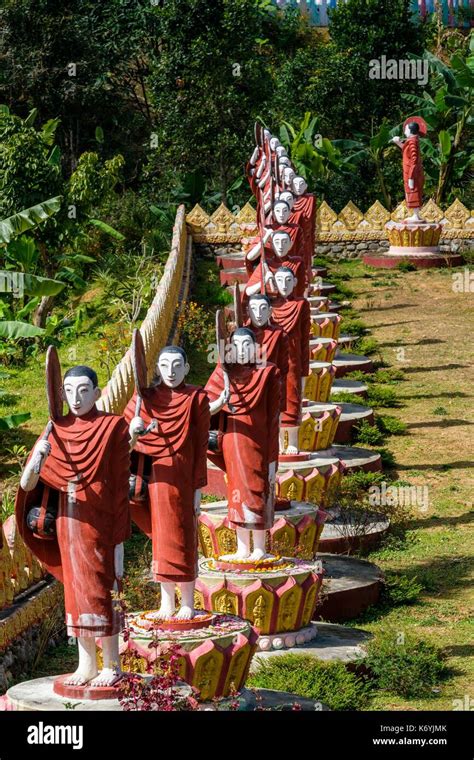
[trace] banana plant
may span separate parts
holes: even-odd
[[[57,196],[27,209],[25,209],[1,221],[0,222],[0,246],[8,244],[14,238],[34,228],[59,211],[61,204],[62,196]]]

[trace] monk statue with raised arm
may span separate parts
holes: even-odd
[[[287,267],[282,267],[275,272],[275,280],[278,294],[272,298],[272,321],[283,329],[288,337],[288,353],[289,359],[286,383],[286,404],[281,416],[280,439],[280,454],[296,454],[298,450],[298,433],[301,417],[302,396],[304,379],[309,373],[309,347],[311,323],[309,300],[294,295],[296,279],[292,270]]]
[[[110,687],[121,678],[118,635],[123,626],[123,617],[112,596],[118,591],[123,573],[123,542],[131,535],[128,496],[129,466],[129,439],[127,425],[121,416],[99,411],[95,404],[101,395],[95,371],[87,366],[76,366],[66,372],[61,386],[61,371],[57,359],[56,369],[48,383],[52,421],[33,449],[22,474],[16,502],[16,517],[19,530],[25,542],[47,569],[64,585],[65,615],[68,635],[77,638],[80,664],[74,674],[59,679],[64,687]],[[101,640],[104,667],[98,672],[96,654],[96,639]],[[67,415],[62,415],[62,400],[66,401],[69,408]]]
[[[278,432],[280,405],[280,372],[274,364],[258,361],[258,348],[253,330],[246,328],[238,328],[233,333],[226,351],[226,362],[218,364],[207,383],[205,388],[210,400],[214,426],[217,433],[215,446],[208,453],[209,459],[227,474],[228,520],[237,533],[237,553],[221,558],[228,560],[245,560],[258,561],[266,558],[266,532],[273,526],[275,483],[278,454]],[[226,394],[226,374],[229,382],[229,389]],[[251,536],[253,532],[253,548],[251,552]]]
[[[208,398],[203,389],[184,382],[190,369],[185,351],[178,346],[167,346],[160,351],[157,364],[158,384],[147,389],[143,394],[139,417],[136,413],[136,392],[123,412],[129,425],[132,448],[132,485],[131,502],[132,518],[152,540],[152,572],[154,581],[161,584],[161,604],[155,616],[159,620],[185,620],[194,618],[194,591],[198,559],[197,518],[199,514],[201,489],[207,482],[207,451],[210,419]],[[180,606],[176,612],[176,586],[181,594]]]

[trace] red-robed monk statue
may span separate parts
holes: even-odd
[[[310,308],[308,299],[293,296],[296,281],[293,271],[286,267],[282,267],[275,272],[275,280],[278,290],[278,294],[272,301],[272,321],[283,329],[288,337],[288,348],[289,364],[286,385],[286,404],[281,416],[280,441],[280,452],[286,454],[294,454],[298,452],[298,431],[301,420],[301,411],[303,380],[309,373]]]
[[[194,617],[194,588],[197,575],[197,518],[200,506],[200,489],[207,483],[207,467],[206,456],[209,434],[210,416],[208,399],[204,389],[184,383],[190,368],[184,351],[181,347],[167,346],[159,354],[157,367],[160,383],[144,392],[139,416],[135,416],[136,393],[125,409],[125,418],[130,425],[130,435],[134,449],[132,453],[132,485],[131,504],[132,518],[152,540],[153,561],[152,565],[153,579],[161,585],[161,605],[155,616],[160,619],[190,619]],[[181,591],[181,605],[176,614],[176,584]],[[144,431],[155,420],[158,428],[143,435]],[[148,489],[142,486],[148,479]]]
[[[272,527],[274,518],[275,479],[278,456],[278,432],[280,405],[280,376],[278,368],[270,363],[257,363],[258,352],[254,334],[249,328],[238,328],[233,333],[226,354],[225,366],[219,363],[207,383],[205,389],[211,402],[211,414],[215,415],[216,443],[208,453],[209,459],[227,473],[228,519],[237,532],[237,552],[232,555],[226,555],[224,559],[244,559],[259,560],[267,557],[265,545],[266,531]],[[230,392],[226,394],[226,373],[228,373]],[[251,532],[253,533],[254,551],[250,548]]]
[[[294,273],[296,280],[295,291],[298,296],[303,296],[307,285],[307,280],[304,262],[300,256],[294,256],[289,253],[292,248],[292,240],[286,229],[265,230],[263,238],[266,248],[269,241],[271,248],[266,253],[264,262],[260,261],[252,273],[245,287],[245,294],[248,298],[255,293],[261,292],[263,279],[265,288],[269,295],[276,294],[277,290],[274,277],[275,272],[282,266],[289,267]]]
[[[404,128],[404,133],[407,139],[403,141],[398,137],[392,138],[392,142],[398,146],[402,152],[403,179],[404,183],[406,207],[413,210],[413,215],[409,217],[404,221],[413,223],[424,222],[420,215],[420,211],[423,201],[424,176],[422,162],[419,137],[425,136],[427,129],[426,124],[421,117],[413,117],[405,121]]]
[[[64,586],[67,633],[77,638],[79,650],[79,664],[76,672],[62,681],[67,685],[93,687],[112,686],[120,677],[118,637],[123,621],[113,597],[123,573],[123,542],[131,535],[128,498],[129,464],[129,439],[127,426],[122,417],[100,411],[95,407],[100,394],[96,372],[87,366],[76,366],[65,373],[61,390],[61,371],[57,363],[56,389],[48,387],[49,394],[61,394],[70,411],[63,417],[61,400],[53,422],[36,444],[22,474],[16,502],[16,517],[19,530],[26,544],[45,566]],[[96,656],[96,638],[101,638],[104,668],[98,673]]]
[[[289,361],[288,352],[289,354],[288,337],[281,326],[271,323],[272,305],[268,295],[256,293],[249,298],[248,309],[249,318],[244,326],[249,326],[256,338],[263,361],[270,362],[278,367],[280,374],[281,391],[280,400],[281,409],[284,410],[286,406],[286,385]]]

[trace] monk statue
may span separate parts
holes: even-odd
[[[272,321],[283,329],[288,337],[288,348],[289,364],[286,382],[286,404],[281,416],[280,439],[280,454],[298,454],[298,432],[301,419],[301,412],[303,385],[304,378],[309,374],[310,309],[308,300],[293,295],[296,284],[296,279],[292,270],[287,267],[281,267],[275,273],[275,280],[278,294],[272,300]]]
[[[275,483],[278,454],[278,432],[280,405],[280,374],[278,368],[270,363],[259,364],[256,360],[258,352],[255,335],[250,328],[237,328],[233,333],[226,351],[226,361],[218,364],[208,381],[205,388],[211,403],[211,414],[215,416],[216,443],[208,453],[209,459],[227,474],[228,518],[237,535],[237,552],[222,558],[226,560],[247,559],[254,561],[263,559],[268,556],[266,550],[266,532],[273,526]],[[227,399],[224,392],[226,385],[226,374],[229,381],[229,393]],[[253,553],[251,549],[251,534],[253,534]]]
[[[65,617],[68,635],[78,639],[79,663],[76,672],[62,680],[64,684],[74,686],[101,687],[111,686],[121,678],[118,635],[123,625],[123,617],[113,598],[113,592],[118,591],[123,573],[123,543],[130,535],[130,520],[128,498],[129,464],[129,440],[127,427],[122,417],[98,410],[95,403],[101,395],[96,372],[88,366],[76,366],[66,372],[61,386],[61,372],[56,354],[56,368],[47,384],[50,399],[50,413],[54,420],[34,446],[21,477],[16,503],[16,517],[19,530],[26,544],[51,573],[64,585]],[[98,672],[96,653],[96,639],[102,640],[103,668]],[[63,417],[62,411],[62,400],[67,402],[70,411]]]
[[[280,374],[280,382],[281,386],[280,395],[281,410],[285,410],[286,402],[286,382],[288,371],[288,338],[284,330],[278,325],[271,323],[272,307],[270,299],[266,294],[256,293],[249,298],[248,307],[249,319],[246,324],[252,331],[260,348],[261,361],[270,362],[278,367]]]
[[[248,298],[255,293],[262,291],[262,280],[269,294],[278,294],[274,275],[277,269],[283,266],[289,267],[294,272],[296,279],[296,295],[303,296],[307,283],[304,261],[300,256],[289,255],[293,245],[290,233],[286,226],[277,229],[266,228],[263,239],[265,248],[264,253],[264,261],[261,260],[262,245],[258,243],[250,250],[246,257],[250,260],[259,253],[260,261],[250,276],[245,288],[245,294]]]
[[[311,282],[311,274],[312,262],[314,254],[315,244],[316,216],[316,196],[312,193],[308,193],[306,180],[301,175],[295,175],[292,180],[291,185],[291,189],[295,199],[292,209],[292,213],[290,221],[299,225],[302,229],[305,242],[305,248],[302,254],[304,259],[307,272],[308,281]]]
[[[424,223],[420,211],[423,201],[424,177],[419,137],[426,135],[427,127],[422,117],[414,117],[405,121],[404,127],[405,141],[397,136],[392,138],[392,142],[402,151],[402,161],[406,208],[413,210],[413,214],[404,221],[410,223]]]
[[[206,452],[208,443],[210,418],[208,397],[202,388],[184,383],[190,368],[185,351],[181,347],[167,346],[160,351],[157,364],[158,384],[144,391],[139,416],[136,415],[136,392],[123,412],[128,423],[132,447],[132,485],[131,502],[132,518],[152,540],[152,571],[154,581],[161,584],[161,603],[155,618],[163,620],[173,618],[184,620],[194,618],[194,590],[197,573],[197,519],[200,509],[200,490],[207,482]],[[179,609],[176,613],[176,585],[180,589],[181,599]],[[154,420],[157,424],[157,430],[150,429]]]

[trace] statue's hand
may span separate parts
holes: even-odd
[[[219,399],[220,405],[221,403],[224,407],[228,402],[230,398],[230,389],[226,388],[225,388],[224,389],[221,393]]]
[[[263,236],[263,240],[264,244],[268,242],[268,241],[271,237],[273,232],[273,230],[268,228],[265,228],[265,231]]]
[[[35,445],[32,459],[34,460],[38,457],[42,458],[43,462],[50,453],[51,451],[51,444],[46,440],[41,440]]]
[[[398,136],[394,136],[391,140],[392,143],[397,144],[401,142],[401,138]]]
[[[129,428],[129,434],[132,439],[137,437],[144,432],[146,428],[143,419],[140,417],[134,417],[131,421]]]

